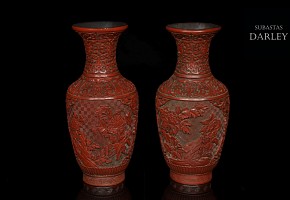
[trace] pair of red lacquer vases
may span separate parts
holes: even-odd
[[[116,48],[119,36],[128,26],[122,22],[99,21],[73,24],[72,28],[82,37],[86,54],[86,63],[81,77],[68,87],[66,99],[66,103],[68,126],[76,159],[83,173],[84,187],[96,194],[111,194],[122,190],[125,177],[125,171],[132,155],[136,133],[138,117],[138,94],[134,85],[119,73],[116,61]],[[172,76],[159,87],[156,96],[156,113],[158,128],[163,154],[170,171],[171,184],[177,190],[188,193],[201,193],[209,190],[213,169],[217,164],[221,154],[227,127],[229,112],[229,94],[227,88],[212,75],[209,64],[209,46],[214,35],[220,30],[220,26],[209,23],[190,23],[178,23],[167,25],[166,29],[172,34],[176,41],[178,58],[175,71]]]

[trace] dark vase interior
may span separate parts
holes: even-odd
[[[168,27],[177,29],[190,30],[201,30],[208,29],[217,28],[221,27],[215,24],[209,23],[192,22],[188,22],[186,23],[176,23],[168,25]]]
[[[95,22],[87,22],[77,23],[73,25],[74,27],[87,28],[93,28],[97,29],[108,28],[112,28],[124,26],[127,24],[123,22],[106,21],[97,21]]]

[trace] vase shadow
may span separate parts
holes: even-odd
[[[76,200],[132,200],[131,195],[129,191],[125,186],[124,189],[121,191],[112,195],[95,195],[90,193],[83,188],[80,190],[77,196]]]
[[[177,191],[170,185],[168,185],[163,194],[162,200],[217,200],[216,196],[214,195],[213,190],[210,189],[208,192],[199,194],[192,194],[182,193]]]

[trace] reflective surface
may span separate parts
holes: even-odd
[[[170,185],[168,185],[164,192],[164,193],[161,199],[164,200],[217,200],[216,196],[215,196],[213,191],[211,190],[205,193],[192,195],[178,192]],[[78,194],[76,200],[126,200],[131,200],[138,199],[140,198],[136,198],[132,199],[132,196],[128,189],[129,188],[125,188],[122,191],[113,195],[108,195],[104,196],[98,195],[93,195],[87,192],[86,190],[82,189]],[[155,199],[159,199],[156,195]]]
[[[162,200],[217,200],[216,196],[215,196],[213,191],[211,190],[208,191],[208,192],[200,194],[195,194],[193,195],[181,193],[177,191],[170,185],[165,189],[164,196],[163,194]]]
[[[102,196],[100,195],[93,195],[89,193],[85,190],[83,189],[79,192],[77,197],[76,200],[132,200],[131,195],[128,189],[126,188],[123,189],[123,190],[113,195]]]

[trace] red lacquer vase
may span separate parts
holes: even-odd
[[[119,73],[116,61],[116,48],[119,36],[128,26],[122,22],[110,22],[103,21],[99,22],[87,22],[75,24],[71,27],[82,37],[86,55],[86,63],[82,74],[79,79],[70,85],[67,91],[66,101],[68,126],[75,155],[78,163],[83,173],[83,181],[87,190],[103,195],[107,193],[111,194],[118,191],[123,188],[123,184],[125,177],[125,172],[131,157],[135,140],[138,115],[138,95],[135,86]],[[92,186],[96,188],[89,188]]]
[[[212,171],[217,164],[221,154],[227,128],[229,112],[229,94],[227,89],[224,84],[219,81],[212,75],[209,64],[209,49],[211,41],[215,34],[220,30],[220,26],[208,23],[177,23],[168,25],[166,29],[172,34],[175,39],[177,47],[177,61],[176,68],[172,76],[159,86],[156,96],[156,114],[159,133],[163,154],[170,170],[171,185],[177,190],[188,193],[201,193],[209,190],[212,177]]]

